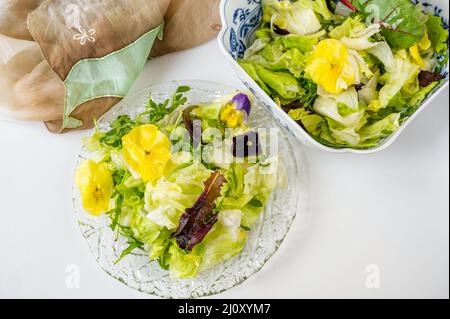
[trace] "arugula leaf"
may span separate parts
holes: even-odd
[[[159,121],[167,115],[173,112],[177,108],[183,105],[187,102],[187,98],[182,93],[188,92],[191,88],[187,86],[179,86],[171,99],[167,99],[161,103],[156,103],[150,95],[145,106],[145,111],[137,116],[135,120],[133,120],[127,115],[120,115],[111,123],[109,131],[100,135],[98,141],[107,147],[120,148],[122,147],[122,137],[129,133],[136,126],[143,124],[153,124]],[[144,118],[148,119],[144,123]]]
[[[165,248],[164,249],[163,253],[157,259],[158,264],[159,264],[162,269],[169,270],[170,265],[169,264],[170,254],[169,249],[172,243],[169,241],[168,241]]]
[[[149,98],[145,107],[147,109],[142,113],[137,116],[136,121],[137,125],[142,124],[142,120],[144,117],[148,117],[146,124],[152,124],[156,123],[162,119],[167,115],[172,113],[174,110],[183,105],[187,102],[187,98],[182,93],[188,92],[191,88],[187,86],[178,87],[171,100],[167,99],[161,103],[156,103],[152,98],[150,94]]]
[[[135,126],[135,122],[127,115],[119,115],[114,121],[111,125],[111,130],[107,132],[100,138],[100,142],[108,146],[114,147],[114,148],[122,146],[122,137],[129,133],[134,126]]]
[[[119,262],[127,255],[131,253],[136,249],[143,249],[143,243],[135,238],[133,231],[128,227],[124,226],[120,224],[120,220],[122,209],[122,204],[125,198],[121,194],[117,194],[115,201],[116,207],[108,213],[110,219],[110,223],[109,227],[114,231],[118,230],[117,231],[116,236],[116,241],[119,235],[120,235],[126,238],[129,246],[125,249],[124,249],[119,257],[114,263],[115,265]]]
[[[427,19],[426,15],[422,13],[419,7],[414,6],[409,0],[354,0],[355,7],[367,18],[372,18],[374,23],[379,23],[382,28],[381,32],[390,46],[394,49],[404,49],[412,46],[420,41],[425,34],[426,28],[425,24]]]
[[[124,226],[119,225],[119,231],[122,236],[126,237],[129,245],[126,249],[123,250],[120,256],[114,263],[115,264],[119,263],[124,257],[131,253],[136,249],[143,249],[143,243],[135,238],[133,235],[133,231],[129,228]]]

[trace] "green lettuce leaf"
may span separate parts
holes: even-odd
[[[442,25],[442,21],[441,17],[433,16],[435,15],[428,14],[428,20],[426,24],[428,36],[434,48],[437,53],[442,54],[447,51],[448,30],[444,29]]]
[[[402,119],[406,118],[414,113],[421,104],[428,94],[438,85],[439,85],[439,81],[430,84],[429,86],[421,88],[414,94],[407,94],[406,92],[402,91],[399,92],[390,100],[387,109],[393,109],[392,113],[400,112]]]
[[[187,208],[192,206],[202,192],[204,187],[203,182],[211,175],[211,171],[199,163],[174,171],[167,179],[162,178],[152,183],[147,183],[145,194],[145,209],[148,213],[147,218],[161,227],[165,227],[170,230],[174,230],[178,225],[180,216]]]
[[[291,2],[290,0],[263,0],[263,21],[271,24],[271,26],[275,26],[280,29],[287,30],[290,34],[299,35],[304,35],[313,33],[318,31],[322,28],[320,22],[311,6],[315,6],[316,10],[325,11],[321,2],[324,1],[316,2],[311,0],[307,0],[295,2]]]
[[[136,238],[141,241],[145,244],[150,247],[155,240],[159,237],[161,230],[162,232],[162,227],[148,219],[146,217],[144,213],[140,212],[141,213],[136,214],[131,221],[129,228],[133,231],[133,233]]]
[[[239,64],[244,70],[267,94],[271,95],[272,93],[271,89],[265,84],[258,74],[257,69],[258,65],[256,63],[252,62],[248,62],[243,60],[239,60],[238,62]]]
[[[354,87],[350,87],[349,89],[338,94],[329,94],[324,90],[319,88],[319,96],[316,100],[313,107],[314,111],[321,115],[330,119],[342,128],[357,128],[363,126],[364,116],[364,110],[359,108],[357,92]]]
[[[380,31],[379,24],[373,24],[367,27],[364,23],[362,23],[359,17],[348,17],[342,24],[335,27],[329,34],[330,37],[339,40],[350,49],[357,50],[365,50],[370,48],[378,44],[372,40],[371,37],[376,34]]]
[[[333,28],[328,34],[331,38],[338,39],[338,40],[344,37],[351,37],[352,32],[356,31],[363,30],[366,26],[361,20],[359,17],[348,17],[345,21],[338,25]]]
[[[204,257],[205,249],[204,243],[200,243],[194,246],[194,247],[190,253],[186,253],[184,250],[180,249],[173,240],[168,250],[169,256],[168,261],[170,272],[170,277],[176,279],[181,279],[192,278],[197,276],[201,264]]]
[[[346,145],[354,146],[359,144],[361,139],[360,140],[360,135],[356,132],[354,128],[346,128],[342,129],[338,128],[334,128],[330,127],[331,135],[335,138],[336,142],[336,143]]]
[[[224,187],[224,197],[222,203],[223,210],[240,210],[242,213],[242,225],[249,228],[251,227],[262,211],[272,191],[278,187],[283,187],[284,183],[284,172],[281,164],[277,158],[268,158],[263,162],[257,163],[245,168],[240,164],[233,164],[230,169],[226,174],[227,183]]]
[[[203,271],[227,260],[240,253],[245,246],[247,235],[245,230],[241,229],[237,229],[237,235],[235,236],[224,230],[221,223],[216,223],[216,224],[203,240],[204,250],[202,261],[200,265],[199,271]]]
[[[255,65],[257,72],[258,76],[262,81],[282,98],[290,99],[294,99],[299,97],[306,92],[304,90],[300,85],[298,81],[295,76],[288,72],[280,71],[273,71],[257,65]]]
[[[261,214],[264,209],[264,199],[258,199],[258,196],[254,196],[248,203],[248,204],[241,208],[242,214],[243,214],[241,222],[241,226],[245,228],[246,229],[251,229],[255,223],[259,218]]]
[[[380,107],[383,108],[387,106],[389,102],[407,83],[409,81],[414,77],[417,77],[418,73],[418,67],[399,57],[394,57],[394,67],[390,70],[381,76],[380,80],[386,84],[379,90],[379,95]]]
[[[361,138],[361,142],[371,141],[378,141],[382,138],[390,135],[394,132],[399,128],[399,124],[400,114],[394,113],[385,118],[363,128],[358,132]]]
[[[283,36],[275,39],[274,44],[280,44],[285,50],[292,49],[296,49],[303,53],[308,53],[312,51],[315,45],[319,42],[319,38],[325,34],[325,30],[321,30],[323,31],[314,34],[303,36],[293,35]]]

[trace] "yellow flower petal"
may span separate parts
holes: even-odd
[[[122,138],[123,149],[122,150],[124,158],[127,163],[134,171],[138,173],[145,182],[156,180],[163,175],[166,164],[170,159],[170,141],[164,134],[160,132],[156,126],[150,124],[148,125],[142,125],[135,128]]]
[[[423,51],[429,49],[431,45],[431,41],[429,39],[427,32],[425,32],[425,34],[423,38],[421,40],[417,45],[418,45],[419,49]]]
[[[415,45],[411,47],[410,46],[409,51],[413,61],[411,61],[420,67],[424,67],[425,65],[425,64],[419,52],[418,46],[416,45]]]
[[[106,163],[99,164],[91,160],[86,160],[80,164],[75,175],[75,181],[80,190],[84,209],[91,214],[97,216],[101,215],[109,210],[109,204],[113,189],[113,183],[112,176],[108,168]]]
[[[354,69],[349,60],[349,54],[347,49],[340,41],[333,39],[326,39],[321,41],[320,41],[308,59],[305,70],[316,84],[320,85],[327,91],[334,94],[338,94],[354,83],[358,70]]]
[[[377,100],[372,100],[368,106],[367,109],[374,112],[378,112],[381,108],[381,104],[379,100],[375,99]]]
[[[243,117],[243,113],[235,109],[234,105],[232,104],[228,104],[225,108],[220,117],[221,121],[226,125],[231,128],[235,128],[241,125],[242,125],[244,119]]]

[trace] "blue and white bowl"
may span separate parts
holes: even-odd
[[[318,142],[305,130],[285,113],[256,83],[240,66],[237,62],[237,59],[242,57],[246,49],[251,46],[255,38],[255,32],[258,28],[262,19],[262,0],[221,0],[221,17],[223,26],[218,38],[220,47],[231,63],[237,75],[246,86],[274,117],[293,135],[304,144],[310,146],[329,152],[340,153],[350,152],[366,154],[375,152],[387,148],[414,119],[423,110],[429,105],[434,98],[448,86],[449,75],[448,67],[443,71],[445,76],[445,81],[431,92],[414,114],[408,118],[396,132],[382,141],[378,146],[368,149],[359,150],[348,148],[333,148],[322,144]],[[442,18],[448,30],[449,2],[446,0],[432,0],[428,1],[420,1],[423,5],[426,11]],[[416,0],[412,2],[420,2]]]

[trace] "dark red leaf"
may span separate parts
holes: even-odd
[[[198,107],[199,106],[188,106],[183,112],[182,116],[183,122],[191,137],[192,139],[193,137],[193,121],[190,116],[191,111]]]
[[[278,27],[277,25],[274,25],[274,30],[273,30],[276,34],[283,35],[289,35],[290,33],[289,31]]]
[[[195,106],[190,106],[185,109],[182,114],[183,123],[188,131],[190,136],[193,143],[194,148],[196,148],[199,142],[200,142],[201,136],[197,136],[199,132],[195,132],[194,123],[190,115],[192,111],[199,107],[194,105]]]
[[[191,208],[186,209],[185,213],[180,218],[180,222],[178,228],[172,235],[176,240],[178,246],[183,249],[189,252],[197,244],[201,242],[217,221],[217,214],[214,213],[215,203],[216,199],[220,196],[221,189],[226,180],[224,176],[216,170],[204,184],[205,185],[205,189]]]
[[[300,108],[304,107],[304,104],[298,100],[285,105],[282,105],[281,108],[287,113],[291,110]]]
[[[427,71],[421,71],[418,76],[419,82],[420,87],[425,87],[436,81],[438,81],[442,79],[443,77],[444,76],[438,73],[435,73]]]

